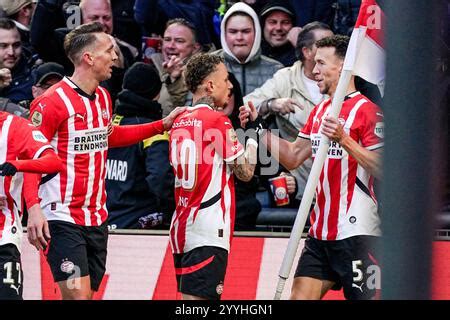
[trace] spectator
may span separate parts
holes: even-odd
[[[198,42],[203,46],[207,48],[205,51],[214,50],[221,44],[214,30],[213,23],[213,17],[215,13],[217,0],[167,0],[163,1],[153,0],[136,0],[135,5],[135,19],[142,27],[144,35],[158,35],[163,34],[164,30],[160,29],[165,25],[167,21],[178,18],[182,18],[191,23],[195,30],[202,30],[198,34]]]
[[[32,18],[37,0],[0,0],[0,6],[5,12],[6,16],[14,21],[20,33],[22,41],[22,46],[31,52],[33,52],[30,42],[30,27]]]
[[[11,76],[10,84],[0,89],[0,96],[9,98],[14,103],[18,103],[24,101],[28,101],[32,99],[32,94],[31,89],[32,83],[31,70],[34,63],[33,61],[29,61],[22,49],[20,34],[15,24],[12,20],[5,18],[0,18],[0,69],[6,68],[10,70]]]
[[[12,102],[7,98],[3,97],[0,97],[0,111],[4,111],[11,114],[25,118],[28,118],[29,114],[29,110]],[[2,68],[4,69],[0,69],[0,89],[9,86],[12,80],[11,75],[11,71],[7,68]]]
[[[108,154],[106,179],[107,207],[109,212],[108,223],[110,229],[139,228],[149,227],[164,222],[168,225],[174,209],[173,188],[174,179],[172,169],[169,162],[169,155],[168,134],[166,132],[130,146],[110,149]],[[138,61],[126,71],[124,78],[123,89],[118,95],[113,122],[116,125],[128,125],[146,123],[162,119],[161,105],[157,101],[161,87],[161,82],[157,70],[152,66]],[[141,217],[142,223],[149,219],[155,224],[149,226],[139,223]]]
[[[295,17],[292,7],[284,0],[271,0],[266,6],[262,8],[260,15],[263,28],[263,37],[261,45],[263,55],[267,56],[280,62],[285,66],[291,66],[296,61],[295,48],[289,41],[288,36],[294,25]]]
[[[73,73],[73,64],[66,58],[63,47],[64,36],[70,31],[65,24],[63,29],[58,23],[58,17],[61,19],[63,5],[65,1],[59,0],[41,0],[37,5],[32,23],[31,34],[31,42],[42,58],[46,61],[50,61],[57,62],[64,66],[67,74]],[[114,64],[112,77],[101,84],[110,92],[113,102],[117,94],[121,89],[124,72],[130,66],[137,60],[139,54],[138,50],[129,44],[115,37],[115,50],[118,57]],[[112,35],[114,30],[110,0],[81,0],[79,6],[81,14],[81,23],[83,24],[96,21],[101,23],[106,33]],[[76,20],[72,16],[68,21],[72,22]],[[73,24],[71,28],[76,27]]]
[[[64,78],[64,69],[62,65],[52,62],[44,63],[33,70],[32,74],[33,78],[33,83],[32,90],[33,98],[36,98],[43,94],[48,89],[55,84]]]
[[[281,69],[261,87],[244,97],[244,103],[247,104],[250,100],[255,105],[260,115],[264,117],[271,115],[275,116],[276,127],[280,130],[280,136],[284,139],[291,141],[295,140],[298,134],[298,130],[304,126],[314,105],[323,100],[324,96],[320,93],[313,71],[315,64],[314,58],[316,51],[315,42],[320,39],[332,35],[330,28],[325,24],[318,22],[312,22],[304,27],[299,35],[297,45],[297,52],[299,59],[293,66]],[[300,200],[303,194],[312,164],[312,160],[306,160],[301,167],[297,168],[290,173],[296,177],[297,187],[297,191],[296,198]]]
[[[159,100],[163,110],[163,116],[167,115],[177,106],[189,105],[191,97],[187,88],[184,82],[182,73],[185,65],[194,53],[200,51],[200,45],[197,40],[196,31],[193,25],[183,18],[168,20],[162,43],[162,53],[156,53],[151,56],[151,60],[159,72],[163,83]]]
[[[234,74],[240,84],[243,95],[246,95],[259,87],[277,71],[284,66],[277,61],[262,55],[260,46],[261,40],[261,27],[257,16],[254,10],[243,2],[238,2],[228,9],[221,23],[221,37],[222,49],[214,52],[224,58],[228,71]]]

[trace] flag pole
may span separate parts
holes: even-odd
[[[327,154],[330,142],[329,138],[321,133],[321,138],[319,148],[314,160],[310,174],[308,178],[304,193],[296,217],[282,264],[279,271],[279,278],[274,298],[276,300],[280,300],[287,279],[288,279],[292,266],[305,225],[319,179]],[[332,103],[329,115],[335,118],[337,118],[340,112],[352,74],[352,70],[343,70],[341,74],[335,94]]]
[[[283,291],[285,283],[290,273],[292,266],[311,205],[316,187],[326,158],[330,142],[329,138],[323,135],[320,131],[321,137],[319,148],[315,157],[313,164],[296,218],[282,264],[279,271],[279,280],[277,285],[274,299],[279,300]],[[368,21],[375,13],[379,13],[379,24],[381,27],[382,21],[382,14],[375,0],[362,0],[357,22],[351,36],[344,61],[343,67],[333,99],[329,114],[336,119],[340,113],[345,96],[352,76],[355,69],[355,63],[360,52],[361,40],[365,37],[367,29],[374,29],[378,25],[368,27]],[[371,18],[371,23],[375,22]],[[372,79],[378,82],[378,79]]]

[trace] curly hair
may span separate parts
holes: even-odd
[[[335,55],[344,61],[350,38],[348,36],[340,35],[332,35],[334,36],[327,37],[317,41],[316,43],[316,47],[318,48],[327,47],[334,47],[335,49]]]
[[[216,55],[205,53],[199,53],[191,57],[186,65],[186,69],[184,73],[184,77],[187,88],[192,92],[195,93],[201,83],[212,73],[217,70],[217,66],[224,61],[222,57]]]

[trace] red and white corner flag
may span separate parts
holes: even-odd
[[[367,81],[377,85],[381,93],[384,94],[385,64],[385,52],[383,44],[383,32],[385,17],[383,12],[376,2],[376,0],[362,0],[361,6],[354,30],[353,30],[344,63],[344,70],[349,70],[355,75],[359,76]]]

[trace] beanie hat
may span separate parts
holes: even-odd
[[[159,93],[161,89],[162,85],[159,74],[155,67],[151,65],[144,63],[140,62],[136,62],[125,72],[122,87],[138,95],[148,99],[153,100]]]
[[[33,2],[30,0],[0,0],[0,5],[1,9],[3,9],[6,14],[6,16],[11,16],[18,12],[22,8],[27,5],[31,4]]]

